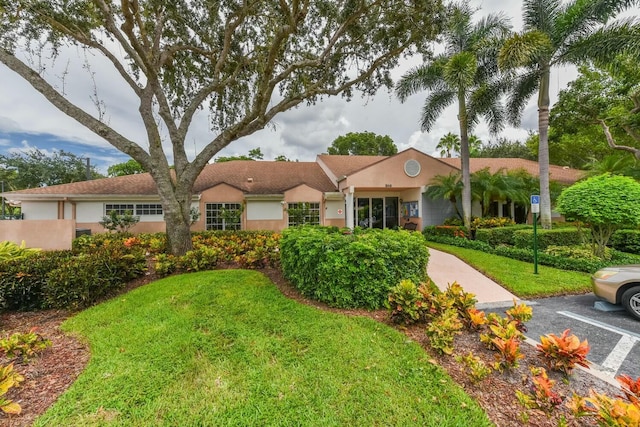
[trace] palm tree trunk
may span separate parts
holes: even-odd
[[[549,182],[549,151],[548,136],[550,99],[549,94],[550,72],[550,67],[547,63],[542,69],[542,74],[540,82],[538,105],[539,137],[538,157],[539,167],[540,199],[540,214],[541,224],[544,229],[551,229],[551,206]]]
[[[462,192],[462,202],[464,227],[470,230],[471,228],[471,211],[472,207],[471,202],[470,163],[469,159],[468,126],[468,121],[466,107],[466,102],[463,91],[460,91],[458,95],[459,113],[458,115],[460,131],[460,144],[461,166],[463,187]]]

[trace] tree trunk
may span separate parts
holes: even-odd
[[[547,63],[543,68],[542,75],[540,81],[538,105],[539,137],[538,157],[539,167],[540,199],[540,216],[542,229],[551,229],[551,206],[549,182],[549,148],[548,141],[549,111],[550,101],[549,94],[550,68]]]
[[[177,256],[183,255],[192,248],[190,208],[191,210],[191,191],[192,185],[188,188],[177,186],[171,178],[162,176],[160,179],[156,179],[159,194],[162,202],[166,227],[167,242],[170,253]]]
[[[466,106],[466,102],[464,96],[464,91],[458,94],[459,112],[458,116],[460,129],[460,146],[461,164],[463,188],[462,191],[462,197],[463,219],[465,228],[470,231],[471,227],[471,213],[472,207],[471,194],[470,171],[468,132],[468,126]]]

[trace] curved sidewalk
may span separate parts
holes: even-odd
[[[519,300],[517,297],[478,271],[455,256],[429,247],[430,256],[427,268],[427,272],[432,281],[442,290],[445,290],[450,283],[456,282],[460,284],[466,292],[475,294],[479,306],[484,307],[489,307],[493,306],[497,307],[513,305],[514,299]]]

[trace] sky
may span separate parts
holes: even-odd
[[[438,156],[435,148],[440,138],[448,132],[459,133],[455,105],[446,110],[429,133],[420,131],[420,113],[425,97],[424,93],[414,95],[401,104],[387,89],[381,89],[374,97],[363,98],[358,93],[348,102],[340,97],[331,98],[310,106],[304,106],[282,113],[265,129],[232,143],[217,156],[246,155],[251,149],[260,147],[266,161],[282,155],[292,160],[313,161],[316,155],[325,152],[334,139],[349,132],[362,132],[367,131],[390,136],[400,151],[412,147],[431,155]],[[63,150],[87,158],[104,174],[109,165],[126,161],[129,157],[114,148],[105,141],[59,111],[17,75],[0,63],[0,155],[38,148],[42,151]],[[54,64],[47,65],[47,79],[79,105],[95,115],[98,110],[94,102],[96,98],[104,102],[104,119],[117,130],[133,140],[146,141],[144,129],[137,115],[136,98],[127,91],[118,89],[116,77],[99,57],[87,57],[80,51],[69,47]],[[491,13],[503,13],[510,18],[515,31],[521,29],[521,0],[471,0],[470,4],[479,8],[478,17]],[[188,155],[192,155],[214,136],[209,132],[206,111],[197,116],[187,138],[186,148]],[[531,130],[537,130],[537,112],[535,95],[525,109],[519,129],[507,128],[500,136],[523,141]],[[575,68],[557,68],[552,71],[552,103],[557,99],[557,93],[578,75]],[[413,67],[420,64],[420,58],[404,60],[392,75],[396,80]],[[486,126],[481,123],[473,132],[485,143],[496,139],[490,136]]]

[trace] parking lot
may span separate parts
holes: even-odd
[[[635,378],[640,377],[640,321],[636,320],[620,308],[618,311],[599,311],[594,308],[594,304],[597,300],[593,294],[559,297],[533,300],[529,301],[533,309],[533,319],[526,324],[528,329],[526,336],[539,342],[541,335],[552,333],[559,335],[567,328],[581,340],[587,339],[591,349],[587,358],[596,365],[596,368],[612,376],[626,374]]]

